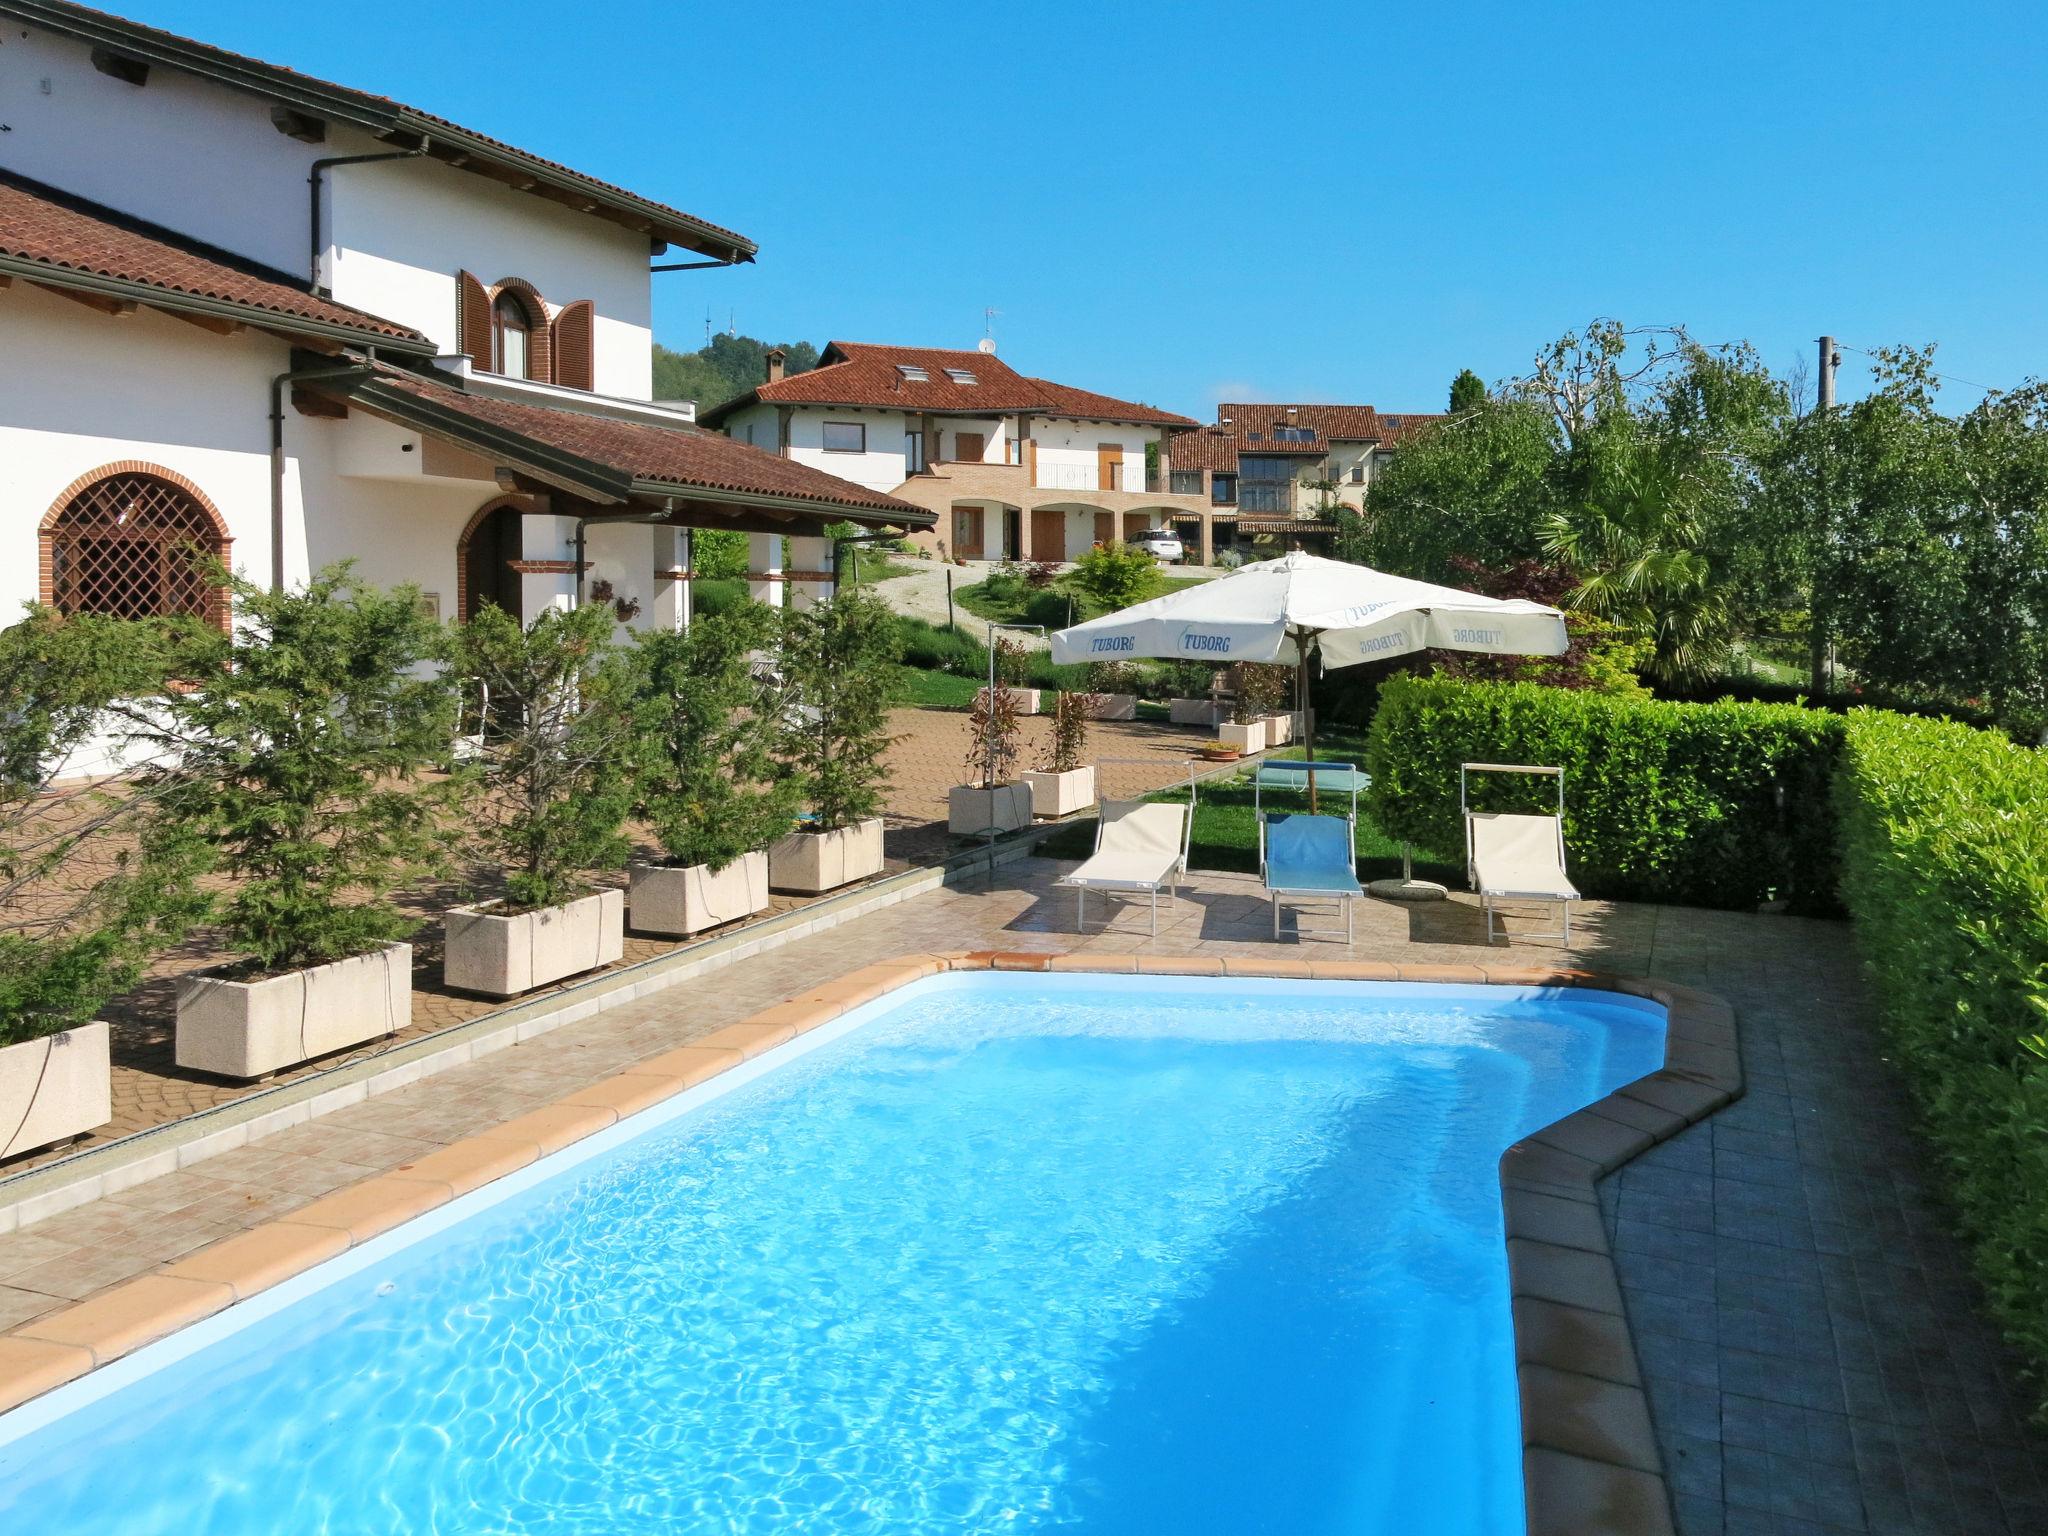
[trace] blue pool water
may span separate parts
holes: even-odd
[[[1505,1534],[1522,1530],[1518,1425],[1496,1163],[1507,1144],[1661,1063],[1662,1011],[1610,994],[1282,982],[982,975],[933,979],[0,1420],[0,1530],[14,1536],[103,1533],[564,1533],[1287,1533]]]

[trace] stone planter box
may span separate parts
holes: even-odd
[[[1269,748],[1284,745],[1290,742],[1294,736],[1294,716],[1290,714],[1267,715],[1260,723],[1265,727],[1266,744]]]
[[[1228,706],[1218,700],[1180,698],[1169,700],[1169,718],[1171,723],[1202,726],[1223,724],[1228,718]]]
[[[1064,772],[1028,771],[1021,776],[1029,789],[1032,813],[1038,817],[1056,819],[1075,813],[1095,803],[1096,770],[1091,765]]]
[[[1115,721],[1135,720],[1137,711],[1137,696],[1133,694],[1098,694],[1089,713],[1091,719]]]
[[[1019,715],[1031,715],[1039,713],[1041,704],[1041,690],[1033,688],[1009,687],[1004,690],[1016,701],[1016,707]],[[978,690],[975,698],[977,706],[984,702],[988,691],[985,686]]]
[[[204,972],[181,978],[177,984],[175,1058],[180,1067],[225,1078],[254,1079],[401,1030],[411,1023],[412,945],[394,942],[372,953],[253,981],[240,981]]]
[[[1265,720],[1242,725],[1228,722],[1217,724],[1217,739],[1221,744],[1234,748],[1244,755],[1250,755],[1263,751],[1267,745]]]
[[[769,883],[773,889],[813,895],[883,872],[883,822],[877,817],[833,832],[795,831],[778,840],[769,848]]]
[[[12,1132],[0,1147],[0,1158],[38,1148],[90,1131],[112,1119],[109,1024],[97,1021],[66,1031],[0,1048],[0,1133]]]
[[[625,892],[607,889],[561,905],[515,914],[503,914],[496,903],[452,909],[446,916],[445,979],[450,987],[503,999],[617,961],[623,956]]]
[[[629,901],[632,926],[637,931],[673,936],[688,936],[713,926],[745,918],[765,909],[769,903],[769,861],[766,849],[750,851],[715,873],[704,865],[635,864],[631,870]]]
[[[954,835],[977,836],[992,832],[1000,834],[1020,829],[1030,824],[1033,812],[1033,791],[1028,783],[1018,782],[985,788],[965,785],[951,787],[948,794],[949,832]]]

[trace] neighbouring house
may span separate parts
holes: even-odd
[[[989,350],[961,350],[832,342],[812,370],[786,377],[774,352],[760,386],[703,414],[737,440],[927,509],[939,519],[934,529],[913,536],[922,546],[964,559],[1073,560],[1094,545],[1169,526],[1181,534],[1190,558],[1206,563],[1213,547],[1211,506],[1202,494],[1175,494],[1170,442],[1196,422],[1173,412],[1021,374]]]
[[[467,617],[486,601],[528,618],[547,606],[606,601],[628,628],[688,622],[691,528],[749,533],[756,596],[807,602],[830,591],[829,524],[920,530],[934,515],[871,487],[693,425],[691,409],[651,401],[653,272],[752,261],[756,247],[741,235],[403,104],[55,0],[0,0],[0,489],[0,600],[130,616],[189,613],[227,621],[226,596],[193,569],[195,546],[260,581],[286,585],[343,558],[376,584],[416,583],[443,618]]]
[[[1333,505],[1361,509],[1374,476],[1388,462],[1402,438],[1440,417],[1426,413],[1383,414],[1365,405],[1225,403],[1217,407],[1217,423],[1177,434],[1170,445],[1173,491],[1206,499],[1226,545],[1251,555],[1262,543],[1270,553],[1291,547],[1319,548],[1334,534]]]

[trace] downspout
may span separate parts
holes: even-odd
[[[312,162],[309,171],[309,281],[317,295],[330,296],[328,288],[320,282],[322,243],[322,176],[325,171],[336,166],[399,160],[420,157],[428,152],[431,141],[423,138],[418,146],[410,150],[367,153],[319,158]]]
[[[364,371],[361,362],[343,366],[327,366],[285,371],[271,379],[269,423],[271,514],[271,591],[281,593],[285,586],[285,559],[284,546],[285,512],[284,392],[286,385],[315,380],[358,376]],[[368,357],[374,363],[375,351],[369,348]]]

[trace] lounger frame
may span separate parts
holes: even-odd
[[[1255,824],[1258,830],[1259,874],[1266,887],[1271,906],[1273,938],[1279,940],[1283,898],[1293,898],[1297,909],[1297,935],[1334,933],[1336,929],[1309,929],[1299,921],[1304,902],[1334,900],[1342,905],[1345,922],[1344,931],[1347,947],[1355,941],[1355,903],[1361,893],[1336,892],[1320,889],[1274,887],[1268,880],[1266,837],[1266,815],[1262,807],[1262,790],[1268,786],[1261,776],[1266,769],[1307,770],[1307,783],[1313,784],[1318,772],[1328,771],[1333,779],[1343,774],[1348,782],[1349,808],[1346,817],[1351,846],[1355,847],[1358,797],[1371,780],[1354,764],[1340,761],[1266,760],[1253,774]],[[1273,784],[1272,788],[1293,791],[1296,786]],[[1345,789],[1332,789],[1330,793],[1347,793]]]
[[[1194,765],[1190,759],[1188,777],[1185,783],[1188,799],[1183,823],[1179,858],[1169,869],[1164,879],[1148,886],[1139,884],[1105,885],[1075,880],[1069,875],[1055,881],[1055,885],[1073,889],[1076,893],[1075,920],[1077,932],[1085,931],[1085,896],[1091,890],[1101,893],[1105,899],[1150,894],[1151,936],[1157,938],[1160,889],[1165,888],[1170,906],[1177,905],[1179,879],[1186,876],[1196,806],[1197,788]],[[1099,806],[1094,854],[1101,851],[1105,823]],[[1101,759],[1098,764],[1123,761],[1155,766],[1156,759]],[[1112,911],[1105,919],[1105,925],[1115,919]]]
[[[1481,896],[1489,946],[1497,935],[1507,936],[1504,927],[1496,929],[1499,902],[1556,902],[1561,908],[1561,929],[1520,935],[1530,939],[1558,939],[1569,945],[1572,897],[1561,897],[1553,893],[1489,891],[1482,888],[1477,874],[1473,814],[1469,805],[1469,775],[1476,772],[1509,773],[1555,778],[1556,795],[1555,819],[1559,870],[1566,869],[1562,824],[1564,808],[1564,772],[1562,767],[1477,762],[1460,764],[1460,813],[1466,833],[1468,881]]]

